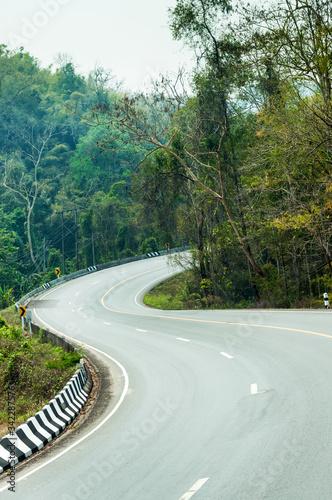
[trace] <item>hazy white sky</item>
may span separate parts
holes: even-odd
[[[180,65],[192,66],[192,55],[184,49],[182,43],[173,41],[168,26],[168,8],[176,5],[176,0],[16,0],[6,1],[2,0],[0,23],[0,43],[5,43],[11,49],[22,46],[40,61],[41,65],[45,67],[54,62],[54,56],[59,53],[67,53],[72,56],[78,72],[86,75],[97,63],[112,70],[117,78],[125,81],[125,87],[133,90],[148,82],[150,77],[155,77],[161,72],[175,72]]]

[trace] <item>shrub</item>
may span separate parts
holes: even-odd
[[[0,327],[1,329],[3,327],[8,328],[8,325],[4,318],[0,316]]]
[[[5,424],[7,420],[6,406],[7,402],[7,389],[10,384],[15,384],[16,427],[39,410],[63,388],[75,372],[78,361],[82,358],[83,354],[81,349],[74,352],[66,352],[51,342],[46,342],[38,336],[31,337],[17,328],[2,324],[0,332],[0,424]]]

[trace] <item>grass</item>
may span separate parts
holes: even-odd
[[[6,316],[7,320],[11,322],[12,314],[11,307],[4,311],[0,311],[0,355],[0,438],[8,433],[8,418],[9,412],[8,405],[9,387],[14,388],[15,428],[38,411],[64,387],[76,370],[77,364],[82,356],[81,351],[68,353],[53,343],[47,341],[41,337],[37,336],[30,338],[30,334],[21,330],[13,317],[13,322],[17,326],[10,326],[2,316]]]
[[[5,320],[8,325],[15,327],[21,327],[21,320],[18,316],[15,305],[12,305],[0,311],[0,316]]]
[[[253,301],[249,300],[239,300],[236,304],[229,299],[223,300],[218,296],[205,293],[206,284],[201,279],[197,271],[190,269],[174,276],[161,283],[145,295],[144,302],[148,306],[160,309],[185,310],[225,309],[232,308],[250,308],[255,307]]]
[[[198,273],[192,270],[188,270],[178,274],[164,281],[155,287],[146,294],[143,299],[145,304],[151,307],[166,310],[224,309],[240,309],[285,307],[278,303],[278,297],[272,297],[268,300],[255,302],[254,300],[246,299],[238,299],[225,296],[224,300],[217,296],[209,295],[205,296],[204,291],[204,287]],[[323,301],[309,296],[304,296],[299,299],[293,301],[292,307],[302,309],[302,308],[323,309]]]
[[[181,300],[178,296],[181,285],[183,281],[182,275],[177,275],[164,281],[154,288],[144,296],[144,303],[151,307],[168,310],[173,310],[184,309],[183,304]]]
[[[168,310],[197,309],[202,309],[206,308],[206,303],[203,294],[197,293],[197,284],[195,281],[195,277],[191,270],[175,275],[175,276],[164,281],[147,293],[144,298],[144,303],[151,307]]]

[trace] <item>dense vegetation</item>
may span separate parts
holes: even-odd
[[[232,4],[227,0],[177,0],[176,6],[170,10],[170,28],[174,37],[191,47],[197,58],[197,68],[189,80],[182,71],[173,79],[164,76],[145,93],[125,93],[110,72],[96,67],[87,79],[78,74],[70,61],[60,57],[56,68],[41,69],[32,55],[22,51],[10,52],[3,45],[0,50],[0,163],[1,167],[0,236],[0,306],[4,306],[44,279],[54,278],[54,266],[66,272],[96,263],[184,243],[192,244],[195,269],[190,291],[203,299],[202,304],[254,304],[280,307],[309,306],[332,286],[331,246],[332,184],[331,173],[332,151],[332,22],[329,1],[322,0],[286,0],[261,8]]]
[[[4,319],[0,316],[0,437],[8,432],[8,388],[15,386],[15,421],[17,426],[36,413],[65,386],[76,370],[77,364],[82,356],[81,352],[66,352],[61,348],[52,343],[46,341],[41,337],[30,338],[29,334],[16,327],[9,326]]]

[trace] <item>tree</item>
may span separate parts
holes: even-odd
[[[206,100],[204,106],[200,106],[199,100],[189,99],[186,93],[182,74],[180,72],[175,82],[163,77],[161,84],[156,84],[156,90],[153,96],[142,94],[132,97],[124,95],[114,108],[110,108],[106,105],[96,107],[93,112],[94,126],[102,126],[110,129],[114,127],[118,132],[117,139],[119,146],[115,145],[113,137],[107,134],[99,145],[102,150],[115,152],[128,143],[133,143],[138,152],[147,154],[153,150],[160,149],[177,160],[182,169],[184,175],[199,189],[222,204],[241,247],[255,272],[262,277],[263,272],[253,257],[245,237],[241,231],[228,202],[224,179],[222,145],[226,133],[225,116],[220,114],[219,93],[213,102]],[[206,141],[209,134],[213,134],[213,143],[206,149]],[[187,109],[186,113],[182,112],[183,105]]]
[[[296,92],[284,86],[282,94],[283,105],[265,110],[260,113],[260,128],[255,147],[250,150],[247,161],[249,172],[248,182],[254,187],[255,197],[261,196],[267,201],[261,204],[261,219],[271,228],[279,232],[281,241],[287,242],[290,231],[297,235],[295,243],[301,247],[300,254],[309,253],[306,249],[313,246],[322,253],[331,273],[331,256],[330,244],[332,233],[330,222],[331,201],[330,197],[331,181],[329,152],[324,148],[319,147],[325,134],[325,126],[310,110],[316,97],[299,98]],[[319,263],[321,259],[316,255],[312,255],[313,262]]]
[[[95,106],[98,103],[102,105],[110,100],[114,94],[120,91],[123,82],[118,82],[116,78],[113,74],[111,70],[107,70],[102,67],[96,64],[94,68],[89,74],[87,85],[92,94],[92,102]]]
[[[54,126],[44,130],[42,135],[35,136],[34,130],[31,130],[29,135],[23,135],[23,139],[26,147],[21,153],[21,157],[17,154],[10,156],[4,156],[2,159],[2,180],[1,185],[19,199],[24,202],[26,210],[26,218],[28,243],[31,259],[38,273],[40,272],[40,268],[35,256],[33,248],[32,231],[32,216],[37,199],[42,190],[53,180],[60,175],[55,175],[52,179],[48,178],[43,180],[40,179],[41,164],[47,152],[47,145],[54,133]],[[27,165],[22,161],[22,157],[27,161]]]
[[[309,95],[319,94],[320,102],[316,101],[314,106],[310,108],[312,113],[328,127],[331,127],[332,120],[331,111],[332,59],[331,55],[332,31],[330,2],[326,0],[284,0],[276,4],[272,4],[264,8],[258,7],[243,7],[241,22],[237,25],[238,31],[242,33],[246,43],[250,48],[250,57],[254,65],[259,68],[267,62],[277,71],[279,79],[292,85],[299,97],[304,98]]]
[[[141,222],[143,227],[148,226],[152,234],[156,234],[157,240],[163,244],[169,243],[172,247],[180,245],[182,240],[190,241],[195,241],[196,237],[193,234],[192,228],[188,226],[187,220],[189,219],[188,214],[192,208],[190,197],[191,184],[183,173],[183,170],[175,158],[160,150],[148,156],[139,166],[136,170],[134,175],[133,192],[135,199],[139,204],[138,220]]]
[[[56,70],[55,77],[55,84],[62,97],[66,100],[69,99],[72,94],[76,92],[77,93],[84,91],[84,87],[85,79],[80,75],[76,75],[75,68],[72,62],[64,62],[62,66]]]
[[[256,273],[262,276],[262,271],[253,258],[245,220],[243,203],[240,186],[241,181],[239,173],[240,159],[236,145],[235,136],[239,120],[233,118],[240,110],[239,105],[234,115],[234,96],[240,96],[245,86],[249,84],[251,73],[245,59],[247,48],[238,37],[235,30],[231,31],[227,23],[233,10],[231,2],[224,0],[178,0],[176,6],[170,10],[171,14],[170,28],[175,39],[182,40],[194,50],[197,58],[197,69],[194,81],[194,89],[202,115],[206,112],[204,122],[208,123],[207,114],[212,112],[214,120],[218,119],[223,128],[224,134],[219,149],[223,165],[223,190],[233,194],[227,198],[233,201],[231,209],[228,202],[225,209],[241,244],[242,248]],[[205,140],[205,153],[209,153],[209,144],[213,144],[213,129],[208,130],[205,124],[204,133],[210,135]],[[238,224],[234,224],[235,215],[238,220]],[[205,67],[202,71],[202,62],[205,62]],[[213,145],[214,151],[217,145]]]
[[[220,28],[226,16],[232,12],[232,6],[230,0],[177,0],[176,6],[169,9],[170,15],[170,26],[174,39],[183,41],[194,50],[199,63],[203,58],[210,64],[220,67],[223,56],[223,51],[222,44],[220,40]]]

